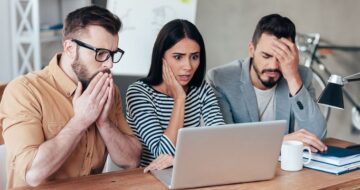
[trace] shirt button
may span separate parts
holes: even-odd
[[[297,101],[297,104],[300,110],[303,110],[304,106],[303,105],[300,101]]]

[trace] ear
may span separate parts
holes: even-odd
[[[250,42],[248,45],[248,51],[249,57],[253,58],[254,57],[255,47],[253,43],[254,42]]]
[[[76,57],[76,52],[77,54],[76,49],[77,47],[75,43],[70,40],[65,40],[63,43],[64,54],[70,58],[73,59],[77,58]]]

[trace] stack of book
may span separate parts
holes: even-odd
[[[320,153],[312,153],[311,158],[313,159],[312,160],[309,164],[305,164],[304,167],[321,171],[338,175],[352,171],[357,169],[360,168],[360,151],[356,150],[337,147],[332,146],[328,146],[328,148],[326,152]],[[306,161],[308,157],[309,159],[309,154],[308,152],[304,152],[303,156]]]

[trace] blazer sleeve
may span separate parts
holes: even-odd
[[[311,132],[321,139],[325,138],[327,130],[326,127],[326,120],[318,106],[316,102],[315,92],[315,88],[313,87],[312,82],[313,74],[309,68],[299,67],[303,82],[303,85],[299,92],[294,96],[290,97],[290,101],[293,113],[294,113],[295,121],[297,124],[297,129],[294,130],[303,128]]]
[[[214,93],[216,97],[217,98],[221,113],[222,113],[225,123],[229,124],[234,123],[230,103],[223,92],[222,91],[217,80],[217,77],[216,70],[210,70],[207,74],[207,81],[212,88]]]

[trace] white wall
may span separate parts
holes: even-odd
[[[11,46],[10,33],[11,29],[10,22],[10,0],[0,0],[0,24],[1,28],[0,33],[0,41],[1,45],[0,52],[0,82],[7,82],[11,80],[12,78],[12,74],[11,53]]]

